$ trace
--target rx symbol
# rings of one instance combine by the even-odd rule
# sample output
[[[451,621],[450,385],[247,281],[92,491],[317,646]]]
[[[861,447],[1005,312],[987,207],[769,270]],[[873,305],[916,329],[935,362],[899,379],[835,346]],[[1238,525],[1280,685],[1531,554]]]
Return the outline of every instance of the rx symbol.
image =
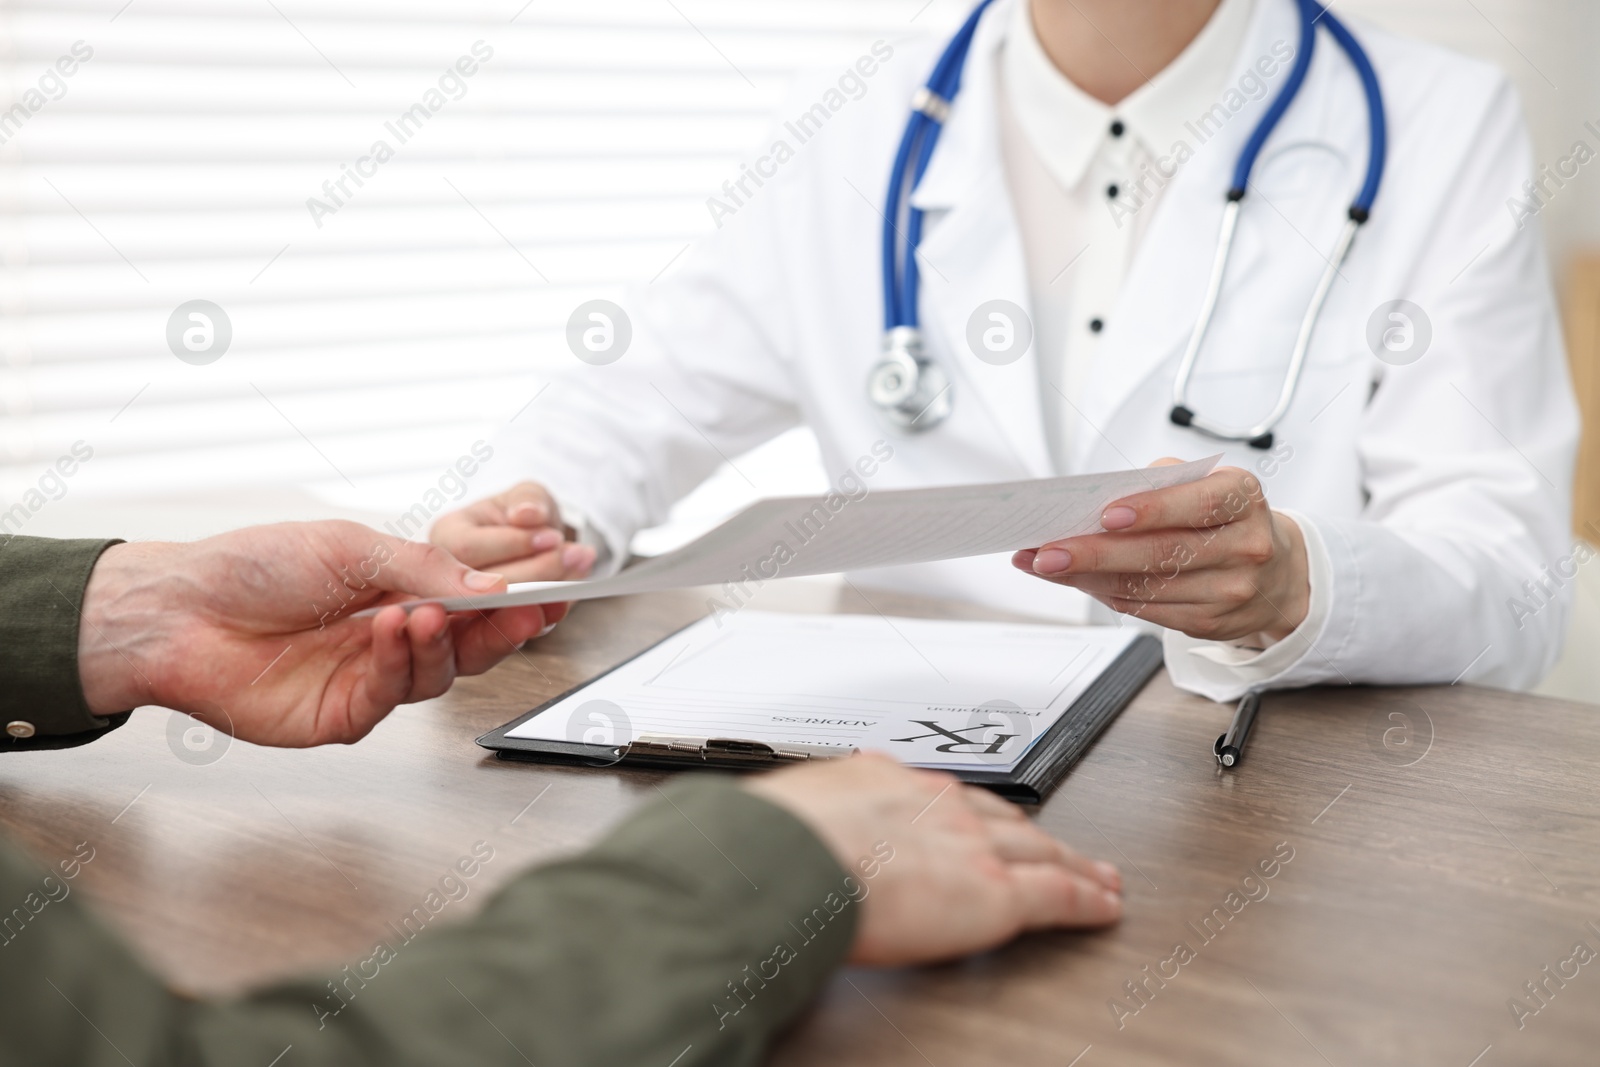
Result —
[[[1020,735],[1014,734],[998,734],[988,741],[963,736],[972,731],[1005,727],[1003,723],[974,724],[954,730],[948,729],[933,721],[912,720],[915,724],[923,726],[934,732],[907,738],[892,739],[894,743],[907,743],[940,736],[951,739],[945,743],[936,746],[936,751],[943,753],[968,753],[997,754],[1001,752],[1006,743]],[[959,750],[957,746],[968,746]]]

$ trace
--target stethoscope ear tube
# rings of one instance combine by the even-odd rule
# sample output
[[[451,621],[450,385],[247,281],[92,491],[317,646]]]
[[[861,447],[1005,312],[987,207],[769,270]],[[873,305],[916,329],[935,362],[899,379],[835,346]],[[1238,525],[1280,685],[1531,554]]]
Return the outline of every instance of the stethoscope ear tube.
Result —
[[[1245,442],[1251,447],[1262,450],[1270,449],[1274,442],[1273,430],[1292,404],[1321,312],[1340,268],[1346,259],[1361,223],[1353,216],[1347,220],[1304,314],[1277,399],[1270,413],[1258,423],[1249,427],[1232,427],[1196,414],[1188,402],[1188,391],[1201,343],[1209,325],[1216,298],[1231,250],[1239,202],[1233,201],[1227,205],[1223,233],[1206,301],[1174,380],[1173,406],[1169,416],[1172,422],[1219,440]]]
[[[1318,321],[1333,284],[1349,254],[1357,231],[1368,220],[1386,162],[1386,127],[1380,86],[1369,58],[1350,32],[1317,0],[1296,0],[1301,16],[1300,51],[1286,83],[1246,145],[1237,164],[1225,206],[1216,254],[1198,317],[1174,378],[1170,422],[1219,440],[1243,442],[1256,449],[1270,449],[1274,443],[1274,428],[1292,405]],[[1363,185],[1349,209],[1348,216],[1304,314],[1276,402],[1266,417],[1249,427],[1232,427],[1197,414],[1189,401],[1189,389],[1201,349],[1216,308],[1236,234],[1241,205],[1248,189],[1252,169],[1266,140],[1302,86],[1314,51],[1316,22],[1322,21],[1358,71],[1368,108],[1370,140],[1368,166]]]

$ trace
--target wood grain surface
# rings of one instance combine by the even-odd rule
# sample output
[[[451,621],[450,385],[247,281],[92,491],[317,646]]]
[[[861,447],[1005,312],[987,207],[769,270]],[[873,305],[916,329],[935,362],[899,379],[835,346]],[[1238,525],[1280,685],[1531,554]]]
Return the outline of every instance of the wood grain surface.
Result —
[[[1108,932],[1037,936],[965,963],[911,971],[843,973],[775,1051],[775,1063],[905,1065],[1387,1064],[1453,1067],[1600,1062],[1600,961],[1572,963],[1577,942],[1600,954],[1600,708],[1470,688],[1317,690],[1268,696],[1241,768],[1222,773],[1209,753],[1232,710],[1177,691],[1159,675],[1116,722],[1034,818],[1064,841],[1119,864],[1127,881],[1127,918]],[[479,840],[496,850],[465,899],[448,907],[463,918],[522,867],[578,849],[653,793],[657,772],[555,768],[500,762],[477,749],[472,738],[623,659],[705,612],[705,595],[688,592],[584,604],[551,636],[441,699],[401,709],[358,746],[287,752],[219,742],[196,751],[188,720],[151,708],[99,743],[71,751],[9,754],[0,764],[0,827],[47,863],[89,841],[96,853],[75,884],[162,974],[188,992],[221,994],[285,974],[354,962]],[[794,610],[999,619],[979,609],[802,582],[769,586],[762,606]]]

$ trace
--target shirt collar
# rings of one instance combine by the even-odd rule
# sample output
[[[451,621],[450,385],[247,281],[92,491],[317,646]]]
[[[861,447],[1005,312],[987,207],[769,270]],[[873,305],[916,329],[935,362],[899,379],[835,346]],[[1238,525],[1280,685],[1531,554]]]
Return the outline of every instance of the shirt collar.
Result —
[[[1019,0],[1013,7],[1000,63],[1006,99],[1025,138],[1054,177],[1068,189],[1078,185],[1107,136],[1113,120],[1119,119],[1151,155],[1161,155],[1183,136],[1183,124],[1221,94],[1245,40],[1254,0],[1224,0],[1196,38],[1166,67],[1114,107],[1105,105],[1077,87],[1053,65],[1034,32],[1029,2]]]

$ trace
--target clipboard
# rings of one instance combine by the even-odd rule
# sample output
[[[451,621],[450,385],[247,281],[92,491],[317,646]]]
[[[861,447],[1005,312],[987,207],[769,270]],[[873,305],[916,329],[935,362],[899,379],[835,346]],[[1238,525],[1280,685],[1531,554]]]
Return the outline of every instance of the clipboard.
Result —
[[[624,744],[603,744],[510,736],[515,729],[681,634],[687,625],[592,679],[570,689],[475,740],[503,760],[601,768],[616,766],[671,770],[712,769],[739,771],[767,770],[853,753],[800,743],[765,742],[726,737],[689,737],[644,734]],[[1055,721],[1012,768],[992,771],[953,767],[949,772],[960,780],[983,787],[1018,803],[1037,804],[1047,797],[1105,729],[1163,665],[1162,643],[1152,635],[1142,634],[1133,639]]]

